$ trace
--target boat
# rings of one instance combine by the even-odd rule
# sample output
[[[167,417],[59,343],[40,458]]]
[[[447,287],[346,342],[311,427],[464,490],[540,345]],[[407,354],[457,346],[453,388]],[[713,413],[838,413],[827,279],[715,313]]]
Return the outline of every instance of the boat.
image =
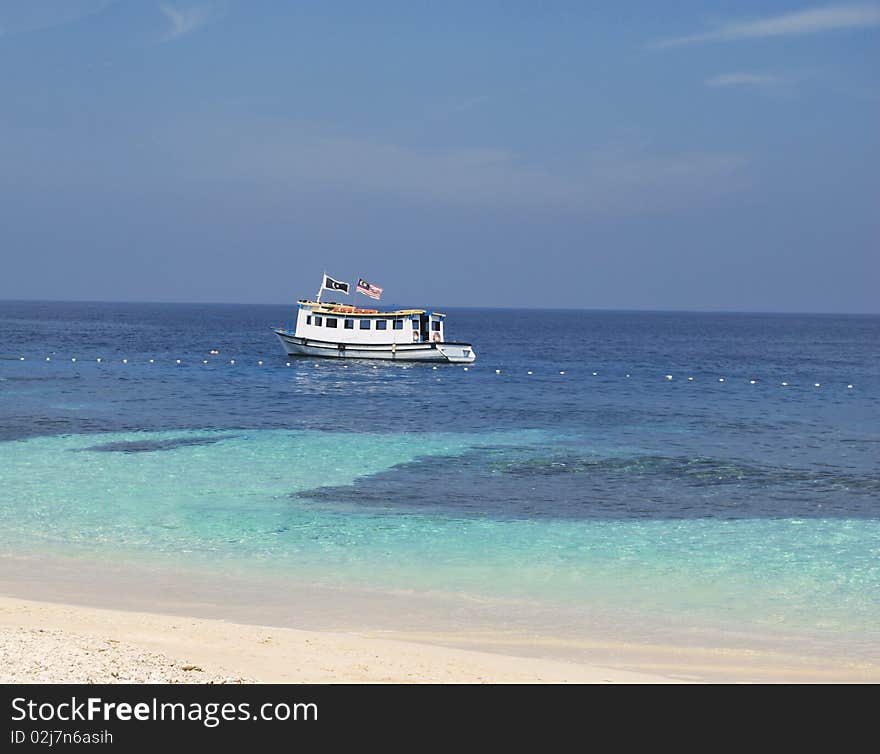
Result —
[[[296,321],[285,328],[273,329],[288,356],[295,356],[453,363],[471,364],[477,357],[471,343],[446,340],[446,314],[422,309],[404,309],[389,311],[345,305],[334,302],[320,302],[320,290],[315,300],[300,299],[297,303]],[[348,293],[347,283],[335,283],[331,278],[332,289]],[[323,289],[328,287],[326,274]]]

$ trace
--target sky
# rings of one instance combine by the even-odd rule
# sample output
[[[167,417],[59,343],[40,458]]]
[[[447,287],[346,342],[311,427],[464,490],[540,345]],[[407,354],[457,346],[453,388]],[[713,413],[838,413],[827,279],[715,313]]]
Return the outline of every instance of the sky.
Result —
[[[880,2],[829,3],[680,0],[444,2],[292,2],[257,0],[0,0],[0,299],[284,303],[315,295],[323,272],[354,284],[359,276],[386,289],[382,301],[403,305],[879,313],[880,295]]]

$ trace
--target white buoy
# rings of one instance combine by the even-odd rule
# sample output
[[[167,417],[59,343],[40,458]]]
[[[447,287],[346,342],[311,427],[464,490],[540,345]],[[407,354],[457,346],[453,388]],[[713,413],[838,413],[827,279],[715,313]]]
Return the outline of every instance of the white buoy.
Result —
[[[670,374],[668,374],[665,376],[667,380],[672,380],[673,378],[674,377]]]
[[[848,384],[847,387],[849,389],[853,389],[853,384]]]
[[[20,361],[24,361],[25,359],[25,357],[20,357]]]
[[[375,369],[379,368],[375,365],[374,364],[372,368]],[[314,366],[318,366],[317,364]]]
[[[50,357],[46,357],[46,361],[48,362],[52,360],[51,359]]]
[[[626,378],[630,378],[630,374],[626,374],[625,376]]]
[[[72,357],[71,360],[72,362],[76,362],[76,358],[74,357]]]
[[[181,364],[181,360],[179,359],[177,359],[176,362],[176,364]]]
[[[464,371],[468,371],[468,367],[464,367],[464,369],[463,367]]]
[[[816,387],[816,388],[820,387],[820,383],[816,382],[818,383],[814,383],[814,387]]]
[[[528,371],[527,373],[528,375],[532,375],[533,373],[532,371]]]
[[[723,377],[722,378],[718,378],[718,381],[723,383],[726,380]]]
[[[234,365],[235,364],[235,360],[233,359],[231,359],[229,363],[232,365]]]
[[[149,363],[154,363],[154,359],[150,358],[152,359],[149,359]]]
[[[689,376],[688,379],[688,381],[693,381],[694,379],[694,377],[693,376]]]
[[[437,368],[438,367],[434,366],[433,365],[432,370],[436,370]]]
[[[495,372],[497,374],[501,374],[501,370],[500,369],[496,369]]]
[[[123,358],[122,363],[127,364],[128,360]]]
[[[99,364],[102,360],[99,356],[96,360]]]
[[[592,372],[592,376],[597,376],[598,373],[596,372]]]
[[[782,381],[781,386],[788,386],[788,383],[787,382],[783,382]]]
[[[291,365],[291,363],[290,362],[286,362],[286,367],[290,367]]]
[[[756,384],[756,380],[753,379],[749,381],[749,384],[753,384],[752,385]]]
[[[256,363],[259,365],[263,365],[263,360],[262,362],[261,360]]]
[[[203,360],[203,364],[207,364],[208,362],[207,360]]]
[[[560,371],[559,374],[561,375],[565,375],[565,371]]]

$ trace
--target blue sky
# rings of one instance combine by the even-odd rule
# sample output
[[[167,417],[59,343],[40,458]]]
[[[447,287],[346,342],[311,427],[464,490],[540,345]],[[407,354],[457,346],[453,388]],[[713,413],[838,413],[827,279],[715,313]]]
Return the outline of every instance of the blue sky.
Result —
[[[274,2],[270,0],[3,0],[0,4],[0,241],[3,263],[0,298],[178,301],[285,302],[314,294],[322,271],[353,283],[359,275],[385,288],[388,303],[411,304],[717,310],[880,312],[880,127],[880,3],[724,2]]]

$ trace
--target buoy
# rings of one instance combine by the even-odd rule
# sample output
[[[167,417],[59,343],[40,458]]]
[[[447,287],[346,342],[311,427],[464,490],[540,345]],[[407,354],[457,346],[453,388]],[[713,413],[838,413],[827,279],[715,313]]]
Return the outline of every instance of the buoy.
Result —
[[[496,369],[495,372],[497,374],[501,374],[501,370],[500,369]]]
[[[434,366],[433,365],[432,370],[436,370],[437,368],[438,367]]]
[[[257,364],[259,365],[263,365],[263,361],[258,361]]]
[[[128,360],[127,359],[123,359],[122,362],[122,363],[126,364],[124,363],[127,363]]]
[[[46,360],[47,362],[52,360],[51,359],[50,357],[46,357]]]
[[[561,375],[565,375],[565,371],[560,371],[559,374]]]
[[[99,364],[102,360],[99,356],[96,360]]]
[[[788,386],[788,383],[787,382],[783,382],[782,381],[781,386]]]
[[[814,387],[820,387],[820,383],[814,383]]]
[[[598,373],[596,372],[592,372],[592,376],[597,376]]]
[[[672,380],[673,378],[674,377],[670,374],[667,374],[666,377],[667,380]]]
[[[722,378],[718,378],[719,383],[720,382],[724,382],[725,381],[723,377]]]
[[[532,371],[528,371],[527,373],[528,375],[532,375],[533,373]]]
[[[207,364],[208,362],[207,360],[203,360],[203,364]]]
[[[753,379],[749,381],[749,384],[753,384],[752,385],[756,384],[756,380]]]
[[[76,362],[76,358],[74,357],[72,358],[71,359],[72,362]]]
[[[464,369],[463,367],[464,371],[468,371],[468,367],[464,367]]]
[[[693,381],[694,379],[694,377],[693,376],[689,376],[688,379],[688,381]]]
[[[291,365],[291,363],[290,362],[286,362],[286,367],[290,367]]]
[[[179,359],[177,359],[176,362],[177,364],[181,364],[181,360]]]
[[[231,359],[229,363],[232,365],[234,365],[235,364],[235,360],[233,359]]]
[[[626,378],[630,378],[630,374],[626,374],[625,376]]]
[[[847,387],[848,389],[852,389],[853,387],[853,385],[852,384],[848,384]]]
[[[154,363],[154,359],[150,358],[152,359],[149,359],[149,363]]]
[[[25,359],[25,357],[20,357],[20,361],[24,361]]]

